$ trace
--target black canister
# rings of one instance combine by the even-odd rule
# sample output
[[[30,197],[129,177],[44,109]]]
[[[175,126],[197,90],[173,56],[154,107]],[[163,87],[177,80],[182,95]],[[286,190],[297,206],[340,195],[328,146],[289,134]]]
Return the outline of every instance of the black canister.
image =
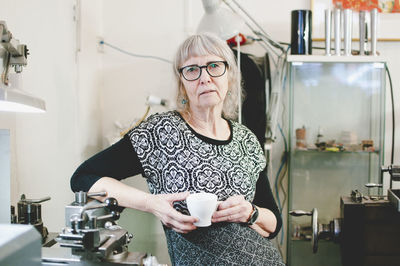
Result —
[[[309,10],[293,10],[291,13],[291,54],[312,54],[312,12]]]

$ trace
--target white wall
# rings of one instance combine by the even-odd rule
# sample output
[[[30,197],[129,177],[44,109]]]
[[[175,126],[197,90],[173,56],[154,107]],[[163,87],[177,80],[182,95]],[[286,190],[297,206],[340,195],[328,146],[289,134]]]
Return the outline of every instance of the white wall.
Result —
[[[64,223],[64,206],[73,199],[69,186],[69,178],[81,161],[108,145],[107,138],[118,133],[114,124],[116,120],[127,125],[144,114],[146,97],[151,94],[172,100],[174,95],[174,81],[171,65],[160,61],[131,57],[104,46],[102,53],[98,52],[97,37],[101,36],[106,41],[133,53],[158,56],[171,60],[179,43],[189,34],[194,33],[203,11],[201,0],[149,0],[145,1],[133,0],[0,0],[0,19],[5,20],[16,38],[27,45],[30,50],[28,65],[22,73],[24,89],[46,100],[48,113],[41,115],[0,113],[0,128],[10,128],[12,140],[12,201],[15,205],[21,193],[33,198],[51,196],[52,200],[43,204],[42,210],[44,223],[52,231],[59,231]],[[246,1],[240,0],[242,4],[275,40],[290,42],[290,13],[292,9],[310,9],[310,0],[265,1],[259,0]],[[378,44],[378,50],[387,57],[395,89],[395,100],[400,98],[400,79],[397,74],[400,68],[399,42]],[[163,240],[159,222],[152,219],[149,233],[153,229],[152,241]],[[391,121],[387,122],[386,163],[389,163]],[[81,22],[78,26],[74,19],[74,4],[81,2]],[[400,111],[397,103],[396,107],[397,123],[397,151],[400,144]],[[127,183],[147,189],[142,178],[130,178]],[[123,223],[136,225],[131,219],[141,219],[137,213],[123,217]],[[160,252],[162,259],[166,256],[165,245],[154,249]],[[166,110],[160,107],[152,109],[153,112]],[[389,97],[387,111],[390,118]],[[394,160],[400,160],[398,151]],[[154,248],[154,243],[147,243],[149,247]],[[149,216],[143,219],[149,221]]]
[[[77,42],[77,34],[74,10],[75,1],[55,0],[0,0],[0,19],[6,21],[9,29],[20,42],[27,45],[30,52],[27,66],[22,73],[22,89],[46,101],[47,112],[43,114],[16,114],[0,113],[0,128],[11,128],[12,150],[11,174],[12,198],[12,204],[15,206],[21,194],[25,193],[28,198],[39,198],[50,195],[51,200],[42,204],[42,211],[44,223],[51,232],[58,232],[64,224],[64,206],[73,200],[73,195],[69,187],[69,179],[73,172],[82,160],[100,148],[99,142],[101,133],[100,126],[101,118],[100,114],[98,79],[95,75],[98,65],[98,55],[90,59],[90,55],[82,56],[87,46],[96,46],[94,42],[84,38],[80,54],[76,54]],[[98,20],[95,4],[91,6],[90,12],[94,20]],[[92,20],[89,28],[98,28],[99,22]],[[78,59],[80,63],[78,68]]]
[[[56,229],[56,224],[62,223],[61,215],[48,215],[51,209],[61,214],[61,205],[67,203],[67,194],[59,192],[67,187],[68,181],[65,177],[72,169],[71,161],[79,159],[75,155],[75,131],[72,126],[76,120],[76,107],[75,66],[73,50],[71,48],[74,39],[72,23],[72,6],[70,1],[15,1],[0,1],[0,17],[7,22],[8,28],[21,43],[27,44],[30,54],[28,58],[28,65],[24,70],[22,74],[23,83],[21,88],[44,99],[47,104],[47,113],[42,115],[24,114],[1,114],[2,118],[14,120],[11,138],[16,142],[12,146],[12,202],[14,206],[23,192],[30,198],[40,198],[46,196],[51,196],[52,200],[43,204],[44,218],[52,230]],[[2,127],[7,125],[2,123]]]

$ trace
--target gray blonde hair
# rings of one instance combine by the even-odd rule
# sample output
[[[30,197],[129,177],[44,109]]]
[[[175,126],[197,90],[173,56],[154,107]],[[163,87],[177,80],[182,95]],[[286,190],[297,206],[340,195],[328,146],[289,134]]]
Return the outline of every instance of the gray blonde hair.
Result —
[[[174,60],[174,69],[176,76],[178,87],[178,91],[176,101],[178,111],[184,112],[190,115],[189,110],[189,102],[182,103],[182,99],[187,101],[188,98],[183,84],[181,80],[179,70],[184,62],[193,57],[208,55],[215,55],[224,59],[228,64],[228,92],[223,103],[222,116],[228,119],[236,119],[238,114],[238,99],[239,95],[238,90],[239,83],[240,78],[235,56],[230,48],[225,41],[210,33],[200,33],[202,34],[193,35],[187,38],[179,47]]]

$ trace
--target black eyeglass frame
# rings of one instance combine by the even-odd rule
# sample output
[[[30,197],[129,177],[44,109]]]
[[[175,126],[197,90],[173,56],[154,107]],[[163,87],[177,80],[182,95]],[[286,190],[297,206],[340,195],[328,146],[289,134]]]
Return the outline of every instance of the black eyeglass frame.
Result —
[[[185,80],[189,81],[193,81],[198,80],[201,76],[203,67],[204,68],[205,68],[208,74],[212,77],[219,77],[223,76],[226,72],[226,70],[229,66],[227,62],[228,61],[213,61],[208,63],[207,64],[207,65],[200,66],[195,64],[182,67],[179,69],[178,70]],[[183,70],[188,67],[193,67],[191,66],[199,67],[200,70],[199,75],[196,79],[187,79],[183,73]],[[212,75],[208,70],[208,66],[214,63],[224,63],[225,68],[222,74],[218,75]]]

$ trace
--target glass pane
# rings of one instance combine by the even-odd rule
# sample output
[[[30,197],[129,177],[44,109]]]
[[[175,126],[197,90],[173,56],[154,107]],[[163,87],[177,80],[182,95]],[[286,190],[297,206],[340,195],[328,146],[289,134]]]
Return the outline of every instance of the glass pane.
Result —
[[[289,185],[289,210],[301,210],[310,211],[316,207],[319,215],[319,223],[328,225],[331,220],[340,217],[340,196],[349,196],[352,190],[357,189],[365,195],[378,193],[377,189],[368,190],[364,185],[369,182],[379,183],[380,166],[383,162],[384,94],[385,81],[384,63],[302,62],[300,63],[291,63],[289,107],[290,111],[290,126],[289,130],[290,146]],[[288,261],[290,265],[319,265],[312,263],[331,261],[335,265],[340,265],[340,258],[339,245],[322,241],[318,252],[313,255],[310,240],[311,216],[289,217],[288,248]]]

